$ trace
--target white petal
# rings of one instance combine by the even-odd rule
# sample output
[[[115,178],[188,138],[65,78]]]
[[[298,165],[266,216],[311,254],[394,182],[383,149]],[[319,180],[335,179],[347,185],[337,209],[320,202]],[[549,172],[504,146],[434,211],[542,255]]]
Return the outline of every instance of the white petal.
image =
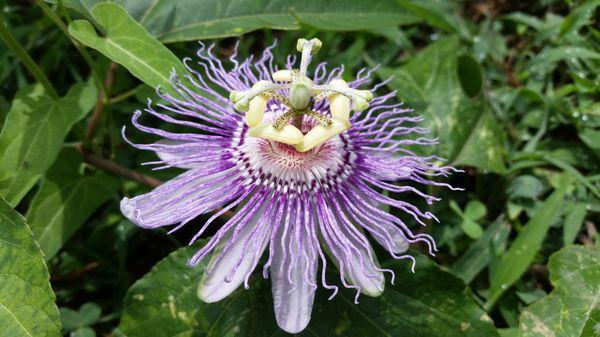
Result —
[[[384,235],[388,232],[391,238],[391,242],[383,239],[378,236],[374,236],[375,240],[383,247],[387,249],[391,248],[391,252],[395,254],[400,254],[405,252],[408,248],[409,244],[404,237],[400,232],[400,230],[396,228],[392,228],[392,225],[385,223],[380,224],[387,230],[383,234],[380,230],[376,230],[382,234],[380,235]],[[389,242],[391,247],[387,247]]]
[[[317,276],[317,262],[316,258],[307,257],[308,259],[300,252],[305,248],[301,246],[293,263],[288,250],[285,260],[280,244],[277,244],[275,249],[271,268],[272,290],[276,320],[279,327],[289,333],[297,333],[305,329],[310,320],[313,303],[316,287],[314,286]],[[288,278],[288,268],[292,268]],[[289,246],[285,243],[284,247]],[[309,280],[313,285],[309,284]]]
[[[196,169],[189,170],[164,183],[150,192],[131,198],[123,198],[120,203],[121,212],[131,221],[142,228],[156,228],[171,225],[214,209],[223,205],[232,191],[220,189],[226,184],[230,184],[229,179],[220,179],[226,175],[235,175],[238,169],[234,167],[217,173],[204,174]]]
[[[372,262],[364,248],[360,247],[356,247],[360,252],[360,254],[352,253],[353,258],[351,265],[347,266],[347,273],[348,281],[360,287],[362,293],[369,296],[376,297],[383,293],[385,285],[385,280],[383,272],[376,270],[375,264],[378,264],[375,254],[369,244],[369,249],[375,261]]]
[[[182,150],[175,153],[156,151],[157,156],[163,161],[167,163],[171,163],[180,160],[184,159],[192,155],[200,153],[203,149],[200,147],[194,147],[194,152],[190,151]],[[155,143],[157,144],[168,145],[177,145],[186,144],[186,142],[166,139],[162,139]],[[200,164],[184,164],[182,165],[176,165],[176,167],[187,169],[195,168],[201,166]]]
[[[255,254],[250,253],[254,242],[250,242],[244,251],[245,242],[257,225],[256,221],[249,223],[242,229],[233,243],[214,267],[211,271],[211,273],[205,272],[197,290],[198,297],[205,302],[210,303],[216,302],[226,297],[238,288],[244,281],[246,274],[254,270],[265,248],[268,235],[262,234],[262,242],[259,242],[260,246]],[[231,236],[231,234],[222,239],[218,246],[213,253],[209,266],[213,266],[218,257],[221,255]],[[241,257],[242,261],[229,283],[226,279],[238,262]]]

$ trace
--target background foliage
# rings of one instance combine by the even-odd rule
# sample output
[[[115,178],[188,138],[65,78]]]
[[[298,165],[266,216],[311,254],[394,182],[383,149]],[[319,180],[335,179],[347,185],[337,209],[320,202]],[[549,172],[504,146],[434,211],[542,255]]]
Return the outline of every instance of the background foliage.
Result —
[[[331,302],[319,290],[311,323],[302,336],[600,336],[600,241],[597,230],[600,207],[600,35],[598,20],[600,1],[550,0],[521,1],[493,0],[450,1],[446,0],[303,1],[121,0],[106,4],[99,0],[25,1],[0,1],[1,36],[5,43],[0,45],[0,319],[0,336],[262,336],[284,335],[274,323],[268,280],[255,276],[249,291],[241,289],[219,304],[203,304],[194,293],[203,268],[190,268],[184,263],[195,247],[186,247],[192,229],[207,219],[201,218],[171,237],[165,230],[141,231],[122,217],[117,207],[121,196],[141,193],[178,173],[169,171],[152,172],[136,164],[153,158],[124,144],[119,133],[135,109],[142,108],[156,85],[166,86],[171,69],[183,73],[181,58],[194,56],[198,40],[214,39],[216,55],[227,58],[239,40],[241,58],[257,53],[277,40],[276,58],[281,64],[295,49],[296,38],[318,36],[326,46],[316,57],[335,65],[345,64],[348,79],[364,66],[381,65],[376,74],[382,80],[393,77],[386,87],[424,117],[440,144],[431,151],[466,171],[451,178],[450,183],[467,189],[462,193],[438,189],[428,191],[444,198],[431,209],[441,221],[425,229],[437,239],[440,252],[433,258],[423,257],[414,246],[419,262],[413,275],[405,263],[380,260],[397,274],[397,281],[379,298],[362,297],[359,305],[352,304],[352,294],[342,293]],[[131,133],[133,140],[148,141],[143,134]]]

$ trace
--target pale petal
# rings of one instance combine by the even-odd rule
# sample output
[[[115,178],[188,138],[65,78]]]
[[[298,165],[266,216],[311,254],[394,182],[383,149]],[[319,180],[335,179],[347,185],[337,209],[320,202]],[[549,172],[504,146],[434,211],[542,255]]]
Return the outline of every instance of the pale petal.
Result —
[[[153,228],[175,224],[221,206],[243,192],[241,188],[235,189],[231,188],[231,180],[238,175],[237,167],[225,168],[219,171],[220,167],[215,167],[210,172],[198,168],[189,170],[159,186],[150,192],[131,198],[122,198],[120,205],[121,211],[128,219],[140,227]]]
[[[392,253],[396,254],[400,254],[405,252],[409,248],[409,244],[401,233],[397,228],[390,228],[390,230],[385,231],[391,236],[391,241],[390,243],[391,247],[389,247]],[[378,236],[374,236],[375,240],[383,247],[388,248],[387,242]],[[384,227],[391,226],[387,224],[383,225]]]
[[[378,270],[375,264],[378,264],[375,254],[369,244],[369,250],[375,261],[371,261],[367,251],[362,247],[356,247],[360,253],[358,254],[352,250],[352,262],[349,266],[345,266],[348,268],[347,273],[348,281],[360,287],[362,293],[369,296],[376,297],[383,293],[385,285],[385,279],[382,271]]]
[[[254,270],[265,248],[268,235],[263,234],[257,252],[253,253],[251,251],[253,244],[251,241],[244,251],[245,242],[252,234],[257,225],[257,221],[250,222],[241,230],[233,243],[216,264],[217,259],[223,254],[223,250],[231,238],[231,234],[223,238],[213,253],[211,260],[208,265],[212,270],[208,274],[208,267],[199,285],[197,291],[198,297],[205,302],[210,303],[216,302],[226,297],[238,288],[244,281],[247,274]],[[231,277],[230,273],[234,269],[240,258],[243,259],[235,272]],[[231,279],[227,280],[230,275]]]
[[[173,152],[155,151],[158,157],[164,162],[168,164],[174,163],[183,159],[188,158],[193,155],[197,155],[198,153],[202,153],[203,148],[199,146],[197,147],[195,146],[188,149],[179,149]],[[157,144],[166,145],[179,145],[188,144],[188,142],[179,141],[166,139],[162,139],[155,143]],[[191,163],[189,164],[177,164],[174,166],[181,168],[190,169],[202,166],[203,165]]]
[[[285,258],[280,244],[277,244],[274,253],[273,262],[271,267],[272,289],[276,319],[279,327],[289,333],[297,333],[303,330],[308,324],[310,320],[315,292],[316,288],[315,284],[317,276],[317,262],[316,258],[311,258],[309,254],[303,255],[299,249],[296,258],[292,261],[289,250]],[[284,244],[286,249],[289,244]]]

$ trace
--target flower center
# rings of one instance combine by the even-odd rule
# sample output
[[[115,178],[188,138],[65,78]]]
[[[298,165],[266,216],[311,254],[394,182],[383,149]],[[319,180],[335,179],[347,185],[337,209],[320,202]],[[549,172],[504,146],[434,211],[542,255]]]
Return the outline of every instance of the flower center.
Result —
[[[246,126],[240,125],[239,132],[240,136],[233,157],[240,170],[248,178],[247,183],[270,185],[274,188],[281,189],[285,192],[292,191],[299,192],[321,188],[327,188],[340,179],[344,179],[350,172],[352,162],[356,155],[350,153],[347,149],[347,140],[345,135],[336,135],[325,142],[307,151],[301,152],[292,145],[268,139],[248,136],[248,130]],[[311,128],[312,121],[305,119],[301,129]]]

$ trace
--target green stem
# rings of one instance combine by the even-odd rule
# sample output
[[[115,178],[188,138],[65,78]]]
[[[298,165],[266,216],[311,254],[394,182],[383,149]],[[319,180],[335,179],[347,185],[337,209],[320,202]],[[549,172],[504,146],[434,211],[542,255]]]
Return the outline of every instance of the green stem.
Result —
[[[138,90],[138,88],[137,87],[128,91],[110,98],[110,102],[107,101],[106,104],[108,105],[110,104],[114,104],[123,101],[136,94]]]
[[[58,0],[57,2],[59,9],[62,13],[66,20],[69,25],[72,23],[72,20],[70,15],[63,4],[63,2],[62,0]]]
[[[56,91],[43,72],[22,46],[18,42],[10,32],[4,22],[4,18],[0,12],[0,37],[4,42],[16,55],[29,71],[44,88],[45,88],[46,92],[54,99],[58,101],[59,97]]]
[[[81,55],[92,71],[92,75],[94,78],[99,88],[102,88],[106,95],[106,97],[110,97],[107,89],[103,82],[98,68],[89,54],[81,44],[73,39],[68,32],[67,26],[63,22],[59,16],[42,0],[36,0],[36,3],[44,12],[58,27],[69,39],[73,44],[77,50]],[[70,18],[66,19],[70,21]]]

